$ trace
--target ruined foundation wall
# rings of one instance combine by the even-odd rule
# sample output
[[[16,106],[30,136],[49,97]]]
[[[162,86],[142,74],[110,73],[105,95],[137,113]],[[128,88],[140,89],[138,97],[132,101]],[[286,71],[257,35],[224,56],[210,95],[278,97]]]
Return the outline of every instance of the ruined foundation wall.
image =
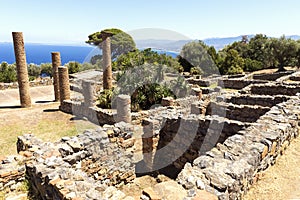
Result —
[[[34,135],[25,135],[18,138],[18,149],[32,154],[32,161],[26,163],[26,173],[32,185],[34,192],[42,199],[48,200],[57,199],[70,199],[75,197],[85,199],[99,199],[111,197],[114,195],[108,196],[105,195],[112,191],[115,195],[126,196],[114,187],[131,182],[135,177],[135,167],[132,160],[133,156],[132,151],[125,149],[133,146],[132,138],[128,136],[128,132],[133,131],[133,127],[127,124],[121,123],[114,126],[108,126],[108,128],[100,128],[94,131],[87,131],[75,137],[63,137],[60,142],[52,143],[34,143]],[[123,138],[119,140],[113,140],[114,137]],[[111,141],[118,141],[117,143]]]
[[[223,79],[218,81],[218,85],[225,88],[231,89],[235,89],[239,90],[244,88],[252,84],[260,84],[267,83],[267,81],[259,80],[249,80],[233,79]]]
[[[219,144],[210,151],[194,160],[193,164],[186,164],[176,180],[188,190],[193,190],[204,189],[219,196],[219,199],[241,199],[251,185],[257,181],[259,173],[265,170],[276,162],[276,160],[285,149],[293,138],[297,137],[299,133],[300,103],[299,97],[295,97],[286,102],[277,105],[273,107],[254,124],[246,129],[241,131],[225,140],[224,144]]]
[[[250,88],[250,90],[251,94],[262,95],[268,95],[272,96],[279,95],[294,96],[298,93],[300,92],[300,87],[296,85],[275,84],[274,84],[270,83],[271,84],[262,84],[252,85]]]
[[[269,74],[254,74],[252,78],[255,80],[261,80],[274,81],[284,76],[287,76],[292,74],[293,73],[295,72],[293,71],[288,71],[284,72],[280,72]]]

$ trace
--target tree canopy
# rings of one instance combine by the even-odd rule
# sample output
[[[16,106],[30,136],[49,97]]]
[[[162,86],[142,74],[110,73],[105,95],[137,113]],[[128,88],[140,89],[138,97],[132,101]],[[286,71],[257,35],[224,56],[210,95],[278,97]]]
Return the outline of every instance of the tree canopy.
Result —
[[[136,45],[132,37],[128,34],[119,29],[113,28],[109,29],[105,29],[99,32],[96,32],[89,35],[87,40],[86,43],[91,45],[98,46],[101,50],[101,45],[103,41],[103,34],[108,34],[112,35],[111,39],[111,43],[112,59],[116,58],[122,54],[129,52],[135,49],[136,49]]]
[[[212,47],[207,46],[203,41],[193,41],[183,46],[182,51],[181,49],[179,60],[185,71],[193,71],[197,69],[201,73],[205,75],[209,75],[217,73],[218,69],[215,63],[218,59],[216,52],[216,50]]]

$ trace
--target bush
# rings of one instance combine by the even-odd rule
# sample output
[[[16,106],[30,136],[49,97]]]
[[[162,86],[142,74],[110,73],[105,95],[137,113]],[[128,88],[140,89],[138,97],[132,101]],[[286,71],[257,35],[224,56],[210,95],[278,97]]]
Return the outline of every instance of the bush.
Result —
[[[119,70],[124,71],[147,63],[149,64],[160,65],[164,65],[171,68],[177,70],[175,71],[182,72],[183,68],[178,61],[178,59],[172,58],[172,57],[165,54],[160,54],[156,52],[151,50],[151,48],[142,51],[138,50],[135,50],[131,52],[122,55],[117,58],[112,64],[112,67],[114,71]]]
[[[191,75],[201,75],[202,73],[202,72],[200,68],[192,67],[190,70]]]
[[[246,60],[245,58],[245,71],[251,72],[263,69],[263,63],[259,61],[250,59],[251,58],[247,58]]]
[[[131,111],[147,110],[151,108],[151,106],[162,103],[161,102],[162,98],[171,96],[175,98],[175,96],[170,89],[165,86],[162,86],[158,84],[146,84],[136,89],[131,96]],[[102,91],[98,98],[98,102],[97,106],[104,109],[111,109],[112,107],[112,98],[115,98],[117,94],[112,90],[106,90]]]
[[[17,79],[16,66],[14,64],[10,65],[8,63],[4,62],[2,62],[0,68],[0,82],[3,82],[8,83],[17,81]]]
[[[78,62],[70,61],[72,62],[70,62],[64,65],[68,67],[68,71],[70,75],[71,74],[79,72],[81,68],[81,64]]]
[[[113,90],[106,90],[102,91],[97,100],[98,101],[98,105],[97,106],[104,109],[111,109],[112,101]]]
[[[153,105],[160,104],[162,99],[162,98],[166,97],[170,97],[170,96],[175,98],[175,96],[169,88],[165,86],[154,83],[155,84],[147,84],[140,87],[136,89],[134,93],[131,96],[131,110],[133,111],[146,110],[150,109]]]
[[[52,69],[52,64],[50,63],[43,63],[40,65],[41,71],[41,75],[46,75],[51,77],[53,76]]]
[[[31,63],[28,65],[28,71],[29,79],[30,81],[34,80],[40,76],[41,72],[41,67],[38,66],[38,65]]]

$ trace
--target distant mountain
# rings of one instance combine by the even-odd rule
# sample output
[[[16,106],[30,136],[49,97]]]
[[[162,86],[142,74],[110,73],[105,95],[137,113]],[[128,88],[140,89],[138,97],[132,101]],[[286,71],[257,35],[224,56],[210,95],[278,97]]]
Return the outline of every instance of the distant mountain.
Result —
[[[139,40],[135,41],[137,45],[138,48],[148,48],[161,49],[167,51],[171,51],[180,52],[183,46],[194,40],[181,40],[177,41],[169,40],[155,40],[152,39],[148,40]],[[217,38],[211,38],[205,39],[202,41],[206,44],[210,46],[214,46],[217,50],[224,48],[225,46],[230,44],[236,41],[240,41],[242,40],[242,36],[237,36],[237,37]],[[250,39],[255,35],[251,35],[247,37]]]
[[[203,40],[205,44],[210,45],[208,46],[213,46],[218,50],[219,50],[230,44],[231,44],[237,41],[241,41],[243,36],[236,36],[238,37],[234,37],[218,38],[211,38],[205,39]],[[250,39],[255,36],[253,35],[247,35],[248,37],[248,39]]]
[[[183,46],[188,43],[192,41],[193,40],[180,40],[176,41],[172,40],[157,40],[151,39],[149,40],[136,40],[135,42],[137,46],[138,49],[150,48],[159,50],[160,49],[165,51],[169,51],[180,52]]]
[[[292,36],[287,36],[285,37],[290,38],[294,40],[299,40],[300,38],[300,36],[298,35],[290,35]]]
[[[77,45],[69,45],[61,44],[63,45],[53,44],[46,44],[26,43],[25,46],[27,61],[27,63],[32,63],[39,64],[44,63],[51,62],[51,52],[58,51],[61,53],[62,65],[71,61],[76,61],[81,63],[85,62],[89,62],[92,56],[100,53],[99,49],[91,46],[79,44]],[[150,39],[148,40],[135,40],[138,49],[151,48],[159,53],[165,53],[174,57],[178,55],[184,45],[194,40],[162,40]],[[236,41],[241,41],[243,36],[236,36],[238,37],[214,38],[210,38],[202,40],[209,46],[214,46],[218,50],[222,49],[227,45],[231,44]],[[10,63],[14,63],[15,61],[14,53],[13,48],[13,44],[9,42],[0,42],[0,63],[4,61]],[[290,36],[286,36],[287,38],[291,38],[295,40],[300,40],[300,35],[292,35]],[[255,35],[248,35],[248,38],[251,39]]]
[[[149,48],[160,49],[166,51],[171,51],[180,52],[183,46],[194,40],[181,40],[177,41],[169,40],[156,40],[151,39],[147,40],[139,40],[135,41],[139,49],[140,48]],[[240,36],[235,37],[217,38],[212,38],[204,39],[203,42],[208,45],[210,46],[214,46],[217,50],[219,50],[223,48],[227,45],[231,44],[237,41],[241,41],[243,36],[242,35]],[[289,36],[285,36],[288,38],[291,38],[295,40],[299,40],[300,36],[298,35],[293,35]],[[247,35],[249,40],[250,39],[252,38],[256,35]]]

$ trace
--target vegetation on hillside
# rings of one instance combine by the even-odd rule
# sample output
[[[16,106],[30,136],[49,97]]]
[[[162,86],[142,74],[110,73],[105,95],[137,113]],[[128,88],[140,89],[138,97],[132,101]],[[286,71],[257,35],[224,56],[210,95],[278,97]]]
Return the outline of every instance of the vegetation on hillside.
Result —
[[[284,71],[286,66],[300,66],[300,40],[297,41],[283,36],[279,38],[270,38],[262,34],[257,34],[249,40],[247,36],[244,36],[241,41],[235,42],[218,51],[212,46],[208,46],[202,41],[193,41],[184,45],[178,57],[174,58],[165,54],[160,54],[150,49],[138,50],[131,36],[119,29],[107,29],[89,35],[86,43],[97,46],[101,49],[101,44],[103,40],[103,34],[111,34],[112,68],[116,71],[120,71],[117,77],[118,87],[123,90],[116,90],[104,91],[99,97],[99,105],[102,107],[111,107],[112,99],[115,93],[129,94],[132,98],[132,110],[147,109],[152,105],[159,103],[163,97],[168,96],[178,97],[178,88],[187,88],[184,82],[180,78],[170,84],[161,80],[165,72],[173,71],[174,73],[189,72],[194,75],[199,74],[206,76],[214,74],[227,74],[231,75],[255,71],[268,68],[278,68],[278,71]],[[86,63],[70,62],[64,65],[68,67],[70,74],[90,69],[101,69],[102,55],[96,55],[91,58],[91,63]],[[31,81],[42,75],[47,75],[52,77],[52,67],[51,63],[42,63],[41,65],[29,64],[28,68],[29,77]],[[0,68],[0,82],[11,82],[16,81],[16,64],[10,64],[2,62]],[[134,79],[134,83],[129,82]]]
[[[249,40],[243,40],[232,44],[227,46],[218,53],[221,58],[221,63],[219,63],[219,66],[221,74],[232,74],[232,70],[226,70],[235,65],[240,67],[233,67],[235,73],[238,71],[244,71],[249,72],[269,68],[278,68],[278,71],[285,71],[284,67],[292,66],[290,67],[300,66],[300,40],[297,41],[283,36],[279,38],[270,38],[262,34],[258,34]],[[229,63],[224,62],[228,56],[235,58],[235,61],[229,67]],[[235,52],[233,55],[233,50]]]

